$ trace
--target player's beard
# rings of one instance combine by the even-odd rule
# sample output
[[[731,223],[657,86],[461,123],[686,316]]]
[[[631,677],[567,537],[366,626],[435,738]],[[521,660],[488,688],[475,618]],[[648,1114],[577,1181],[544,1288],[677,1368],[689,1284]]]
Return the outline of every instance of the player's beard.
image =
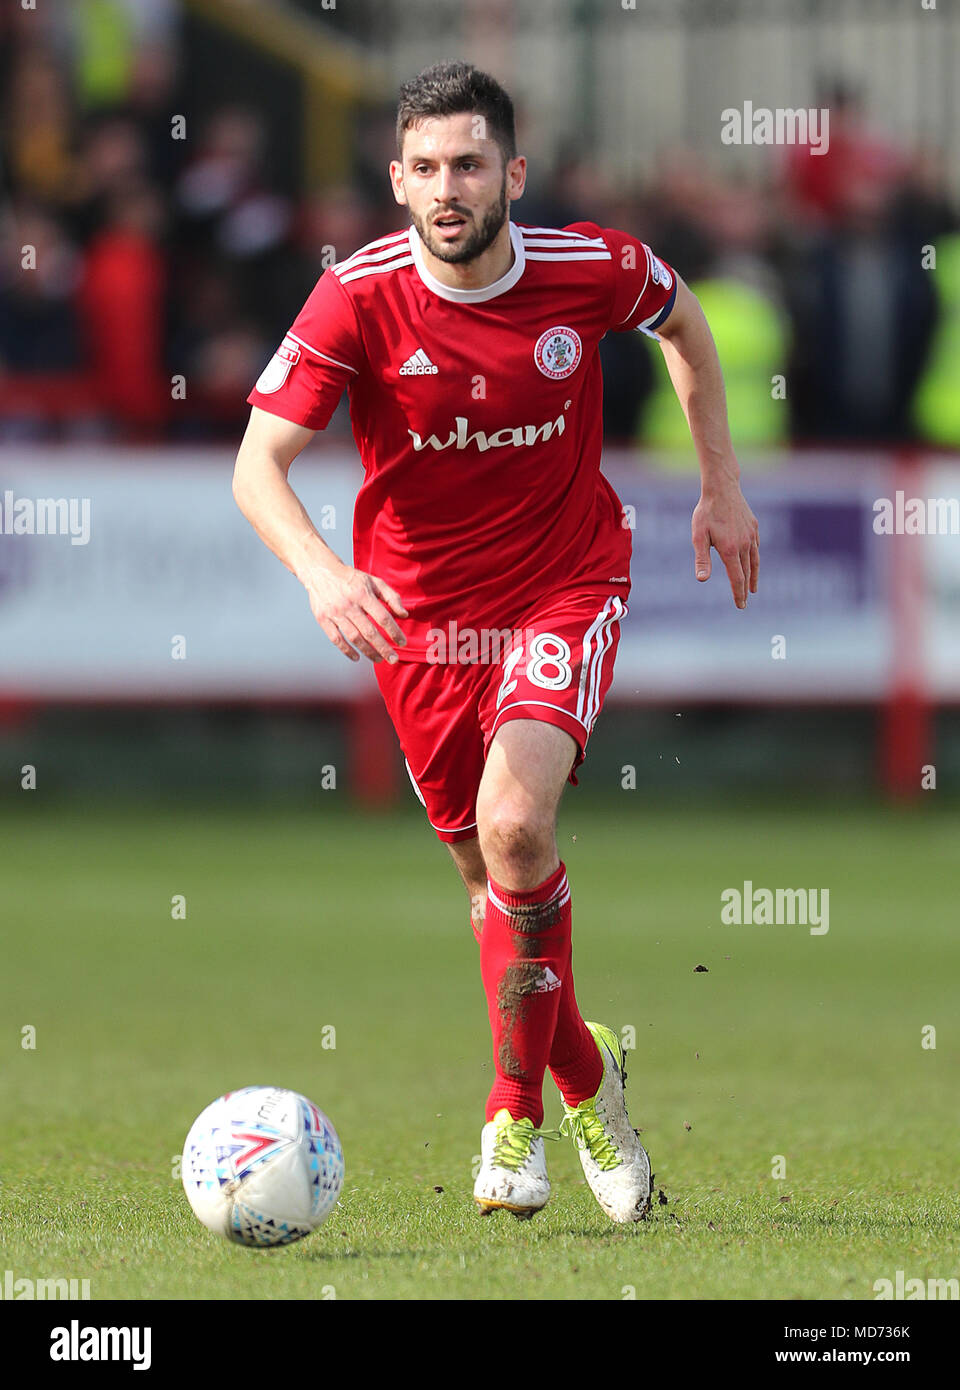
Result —
[[[507,217],[506,175],[504,178],[499,198],[484,214],[481,223],[468,233],[461,245],[449,245],[433,237],[431,230],[424,219],[410,210],[411,219],[421,240],[431,254],[440,260],[452,264],[469,262],[479,257],[493,244]],[[446,210],[448,215],[455,213],[466,218],[471,216],[464,208],[452,207]]]

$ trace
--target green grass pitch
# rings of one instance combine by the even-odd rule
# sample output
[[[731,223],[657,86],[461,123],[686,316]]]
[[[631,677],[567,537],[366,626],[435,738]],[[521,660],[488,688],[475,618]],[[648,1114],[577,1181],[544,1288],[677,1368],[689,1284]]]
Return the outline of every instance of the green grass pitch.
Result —
[[[471,1174],[491,1072],[484,998],[464,894],[451,862],[418,813],[359,816],[344,810],[55,810],[28,796],[2,813],[3,881],[0,1264],[17,1278],[86,1277],[95,1298],[283,1298],[872,1299],[874,1280],[960,1276],[958,1054],[957,819],[949,814],[897,814],[869,808],[729,810],[718,797],[695,813],[620,805],[602,810],[568,792],[561,810],[559,843],[573,884],[575,982],[585,1015],[637,1034],[628,1062],[628,1098],[666,1200],[638,1227],[614,1227],[594,1204],[569,1141],[546,1146],[554,1196],[531,1223],[474,1211]],[[346,1178],[340,1203],[320,1232],[290,1248],[265,1253],[226,1245],[207,1233],[189,1211],[174,1167],[190,1122],[223,1091],[259,1082],[302,1090],[332,1117],[345,1148]],[[719,894],[748,878],[758,886],[829,888],[830,932],[817,938],[802,926],[722,926]],[[559,1099],[546,1079],[546,1124],[559,1122]],[[186,920],[171,918],[173,895],[186,896]],[[937,1027],[936,1049],[920,1046],[925,1026]]]

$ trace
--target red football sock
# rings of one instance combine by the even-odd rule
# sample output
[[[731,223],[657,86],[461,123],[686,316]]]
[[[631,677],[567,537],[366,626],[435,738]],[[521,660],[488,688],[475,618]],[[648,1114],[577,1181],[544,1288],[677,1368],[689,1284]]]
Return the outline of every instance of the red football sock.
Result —
[[[539,1128],[543,1119],[542,1084],[553,1043],[564,978],[570,967],[570,897],[563,863],[537,889],[512,893],[489,878],[486,912],[480,943],[481,968],[493,1040],[495,1079],[485,1108],[488,1122],[503,1107],[516,1119],[527,1117]]]
[[[603,1077],[603,1062],[598,1046],[585,1024],[576,1001],[571,957],[568,953],[567,963],[562,976],[563,981],[553,1042],[549,1057],[549,1070],[567,1104],[573,1106],[596,1095]]]

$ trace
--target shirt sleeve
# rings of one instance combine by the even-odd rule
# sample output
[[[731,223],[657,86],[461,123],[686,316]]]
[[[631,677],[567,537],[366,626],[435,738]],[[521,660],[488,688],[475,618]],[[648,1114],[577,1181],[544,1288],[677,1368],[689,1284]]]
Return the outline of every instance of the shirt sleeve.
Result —
[[[648,245],[628,234],[614,229],[604,229],[602,234],[611,252],[614,268],[614,292],[608,331],[617,332],[636,329],[654,338],[658,337],[656,330],[668,317],[674,307],[677,291],[677,276],[675,271],[654,253]]]
[[[359,373],[363,360],[363,348],[355,311],[348,296],[331,269],[326,269],[318,281],[295,321],[262,372],[247,398],[249,404],[314,430],[324,429],[334,412],[345,388]]]

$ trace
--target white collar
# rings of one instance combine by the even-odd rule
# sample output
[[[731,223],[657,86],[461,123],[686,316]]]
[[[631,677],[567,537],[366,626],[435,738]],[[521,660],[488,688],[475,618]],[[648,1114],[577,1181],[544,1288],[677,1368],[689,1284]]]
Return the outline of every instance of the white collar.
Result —
[[[469,289],[457,289],[445,285],[432,274],[425,264],[421,240],[414,226],[409,228],[409,241],[415,267],[422,281],[429,289],[442,298],[453,302],[468,303],[482,302],[496,297],[510,289],[519,279],[524,272],[525,260],[523,237],[518,227],[510,220],[509,231],[514,253],[514,261],[506,273],[496,281],[487,286]]]

